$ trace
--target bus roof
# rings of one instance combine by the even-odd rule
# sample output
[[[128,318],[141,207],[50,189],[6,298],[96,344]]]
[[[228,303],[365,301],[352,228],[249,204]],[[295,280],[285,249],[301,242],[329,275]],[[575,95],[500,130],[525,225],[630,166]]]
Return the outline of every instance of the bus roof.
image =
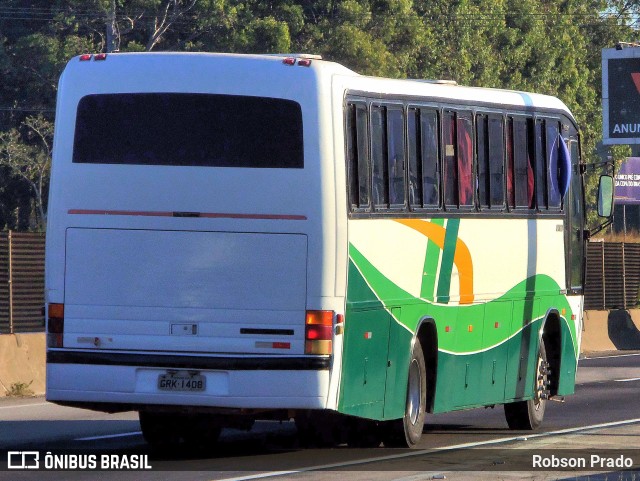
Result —
[[[490,105],[559,110],[571,115],[567,106],[558,98],[546,95],[514,90],[461,86],[452,81],[412,79],[393,79],[361,75],[337,63],[321,59],[318,55],[296,53],[264,54],[197,53],[193,52],[146,52],[142,53],[117,53],[98,56],[85,55],[74,58],[69,63],[65,72],[76,71],[80,67],[78,59],[109,64],[113,64],[114,57],[118,59],[119,68],[124,67],[128,69],[136,64],[163,63],[163,70],[169,68],[167,64],[197,65],[209,60],[226,64],[224,68],[250,68],[258,76],[261,69],[272,71],[276,63],[282,63],[287,59],[293,59],[289,68],[310,68],[320,77],[339,77],[347,90],[368,95],[411,97],[423,97],[427,100],[462,102],[478,105]]]

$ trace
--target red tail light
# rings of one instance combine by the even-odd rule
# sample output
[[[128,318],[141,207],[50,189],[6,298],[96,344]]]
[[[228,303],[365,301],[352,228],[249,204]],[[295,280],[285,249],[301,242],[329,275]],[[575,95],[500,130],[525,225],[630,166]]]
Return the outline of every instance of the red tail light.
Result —
[[[59,304],[53,303],[48,305],[48,312],[47,343],[48,347],[63,347],[64,319],[64,304]]]
[[[107,54],[105,53],[95,54],[94,60],[98,61],[102,60],[106,60],[107,56]]]
[[[82,61],[87,61],[91,60],[92,56],[91,54],[82,54],[84,55],[80,55],[79,60]]]
[[[306,311],[306,318],[305,341],[305,354],[332,354],[333,327],[334,311]]]
[[[295,58],[289,57],[288,57],[283,60],[283,64],[288,65],[295,65]]]

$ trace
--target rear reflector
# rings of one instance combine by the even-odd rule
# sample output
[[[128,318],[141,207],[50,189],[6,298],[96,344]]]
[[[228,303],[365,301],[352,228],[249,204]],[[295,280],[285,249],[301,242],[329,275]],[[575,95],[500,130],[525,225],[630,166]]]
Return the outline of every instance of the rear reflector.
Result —
[[[323,355],[332,354],[332,341],[328,340],[323,340],[319,341],[305,341],[305,354]]]
[[[305,348],[305,354],[322,354],[326,355],[332,353],[333,324],[334,316],[334,311],[314,311],[306,311]]]
[[[259,341],[255,342],[255,348],[272,349],[290,349],[291,347],[291,343],[287,342],[267,342]]]

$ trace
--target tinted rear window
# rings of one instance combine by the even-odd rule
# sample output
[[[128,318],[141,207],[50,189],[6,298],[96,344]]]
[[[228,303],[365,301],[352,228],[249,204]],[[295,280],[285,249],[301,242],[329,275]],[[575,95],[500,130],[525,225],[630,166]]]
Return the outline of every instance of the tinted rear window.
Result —
[[[85,96],[79,101],[73,151],[73,162],[80,163],[228,167],[263,168],[304,168],[303,148],[302,115],[300,105],[290,100],[256,97],[201,94],[146,93],[142,94],[110,94]]]

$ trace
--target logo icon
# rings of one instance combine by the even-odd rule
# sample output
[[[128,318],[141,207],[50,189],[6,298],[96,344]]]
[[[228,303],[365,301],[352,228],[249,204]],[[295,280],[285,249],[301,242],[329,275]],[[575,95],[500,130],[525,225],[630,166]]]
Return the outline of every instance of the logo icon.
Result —
[[[9,451],[7,457],[8,455],[8,469],[39,469],[39,459],[40,453],[37,451]]]

